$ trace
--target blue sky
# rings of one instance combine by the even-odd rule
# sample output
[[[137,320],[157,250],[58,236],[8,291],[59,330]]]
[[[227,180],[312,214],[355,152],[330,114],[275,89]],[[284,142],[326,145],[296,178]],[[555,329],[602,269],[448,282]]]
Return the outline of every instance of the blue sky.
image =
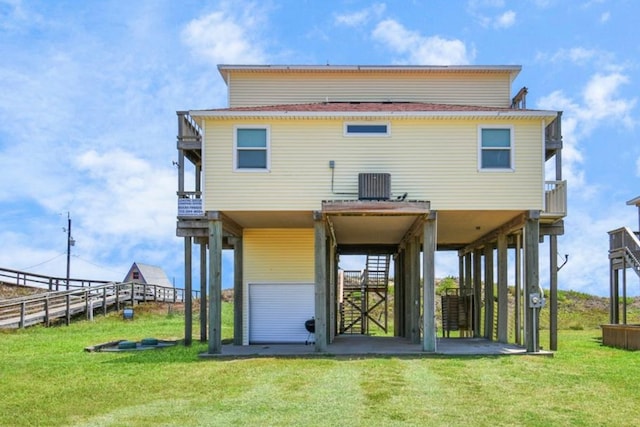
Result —
[[[71,212],[73,239],[71,277],[122,280],[133,261],[163,266],[179,287],[183,282],[183,243],[175,235],[177,172],[172,163],[176,158],[177,110],[225,107],[227,90],[216,69],[216,64],[309,64],[522,65],[522,72],[514,83],[513,94],[523,86],[530,88],[526,107],[564,111],[563,174],[569,185],[569,215],[559,245],[560,255],[569,254],[569,263],[559,272],[560,287],[604,295],[608,294],[608,231],[623,226],[638,229],[638,212],[624,203],[640,194],[639,91],[640,79],[640,39],[637,21],[640,3],[630,0],[579,0],[357,1],[288,0],[284,1],[38,1],[0,0],[0,267],[64,277],[66,268],[66,215]],[[438,255],[436,276],[457,275],[456,256]],[[541,249],[542,284],[547,287],[547,243]],[[225,281],[229,276],[229,256],[225,256]],[[630,287],[638,294],[634,277]]]

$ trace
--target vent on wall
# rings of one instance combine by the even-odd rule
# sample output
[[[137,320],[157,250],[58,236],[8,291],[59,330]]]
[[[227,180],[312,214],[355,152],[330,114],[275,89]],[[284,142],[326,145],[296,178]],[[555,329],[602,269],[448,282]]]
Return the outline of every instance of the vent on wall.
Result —
[[[358,196],[359,200],[389,200],[391,196],[391,175],[388,173],[360,173],[358,178],[359,184]]]

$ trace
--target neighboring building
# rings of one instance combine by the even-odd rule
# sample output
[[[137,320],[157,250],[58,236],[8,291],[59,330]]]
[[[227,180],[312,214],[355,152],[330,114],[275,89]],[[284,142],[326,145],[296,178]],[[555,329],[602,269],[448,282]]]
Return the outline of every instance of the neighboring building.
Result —
[[[315,317],[315,350],[323,352],[340,331],[337,259],[340,254],[392,254],[395,263],[394,334],[422,344],[423,351],[436,351],[434,252],[455,251],[459,254],[461,291],[472,296],[473,335],[508,341],[508,271],[513,267],[516,280],[515,342],[524,343],[529,351],[539,351],[538,321],[542,295],[539,286],[539,242],[549,235],[551,262],[551,348],[555,348],[557,275],[554,260],[566,210],[566,185],[561,176],[561,113],[526,109],[526,87],[512,97],[511,88],[520,66],[302,66],[220,65],[219,70],[228,87],[229,108],[178,112],[179,183],[177,235],[185,238],[185,286],[190,296],[192,238],[200,245],[201,287],[209,286],[209,353],[221,352],[220,321],[221,259],[222,249],[235,249],[235,344],[300,341],[306,334],[301,319]],[[194,191],[185,190],[186,158],[194,167]],[[555,160],[555,177],[545,177],[545,161]],[[188,318],[184,337],[190,342],[191,326]],[[508,262],[509,249],[516,261]],[[487,306],[482,301],[498,301]]]
[[[160,267],[134,262],[122,282],[134,282],[142,284],[151,284],[169,287],[173,286],[163,269]]]
[[[628,308],[629,302],[627,290],[627,270],[631,269],[640,278],[640,231],[634,231],[630,228],[625,226],[609,231],[609,250],[610,280],[610,301],[609,324],[601,326],[603,333],[603,344],[616,347],[634,350],[640,349],[640,326],[632,322],[628,324]],[[638,230],[640,230],[640,197],[636,197],[625,203],[630,206],[635,206],[638,212]]]

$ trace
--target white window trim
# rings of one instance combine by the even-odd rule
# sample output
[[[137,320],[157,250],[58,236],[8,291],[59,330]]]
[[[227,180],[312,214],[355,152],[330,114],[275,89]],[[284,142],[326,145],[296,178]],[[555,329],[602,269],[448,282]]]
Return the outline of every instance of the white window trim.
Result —
[[[270,128],[270,125],[234,125],[233,132],[233,172],[263,173],[270,172],[271,168]],[[262,129],[266,130],[266,168],[238,168],[238,156],[237,154],[239,149],[237,145],[237,131],[240,129]]]
[[[514,154],[515,150],[515,144],[514,125],[479,125],[477,132],[477,141],[478,139],[477,148],[477,167],[479,172],[515,172],[515,158]],[[508,129],[510,132],[510,168],[482,168],[482,153],[483,149],[482,144],[482,129]]]
[[[390,122],[371,122],[363,121],[361,122],[344,122],[343,127],[343,136],[348,137],[391,137],[391,127]],[[360,125],[364,126],[375,125],[384,125],[387,129],[387,133],[351,133],[347,132],[348,125]]]

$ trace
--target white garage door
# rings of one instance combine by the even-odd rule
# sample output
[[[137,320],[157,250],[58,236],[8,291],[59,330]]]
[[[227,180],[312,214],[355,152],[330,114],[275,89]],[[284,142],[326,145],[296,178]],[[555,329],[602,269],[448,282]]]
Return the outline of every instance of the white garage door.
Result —
[[[304,325],[305,321],[314,317],[314,284],[249,284],[249,344],[268,343],[303,343],[308,339],[309,334]]]

